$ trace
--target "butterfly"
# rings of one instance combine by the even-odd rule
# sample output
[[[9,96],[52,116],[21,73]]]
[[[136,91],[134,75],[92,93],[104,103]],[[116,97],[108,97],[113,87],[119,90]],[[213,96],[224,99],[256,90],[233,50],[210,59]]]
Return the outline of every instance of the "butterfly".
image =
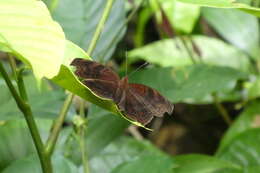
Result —
[[[82,79],[82,83],[85,85],[93,92],[97,95],[103,98],[110,99],[115,103],[120,111],[128,118],[134,121],[136,121],[144,125],[148,124],[152,120],[154,116],[158,117],[162,117],[166,113],[170,115],[172,114],[174,107],[172,103],[162,96],[159,92],[154,89],[144,85],[140,84],[129,83],[127,75],[121,79],[112,69],[101,64],[97,62],[80,58],[76,58],[72,61],[71,65],[76,67],[75,73],[78,77]]]

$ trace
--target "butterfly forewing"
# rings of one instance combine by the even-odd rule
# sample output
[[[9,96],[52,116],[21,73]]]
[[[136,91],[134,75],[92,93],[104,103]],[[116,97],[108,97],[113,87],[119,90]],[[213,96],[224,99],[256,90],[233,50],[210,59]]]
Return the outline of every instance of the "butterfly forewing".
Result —
[[[85,79],[97,79],[101,80],[110,81],[117,83],[120,79],[118,75],[111,69],[110,68],[103,65],[94,61],[92,61],[80,58],[77,58],[72,61],[71,65],[76,67],[76,69],[75,74],[79,77]]]
[[[79,77],[83,79],[83,83],[89,88],[97,95],[104,98],[113,99],[113,97],[118,87],[118,82],[120,79],[119,77],[114,71],[107,67],[97,62],[79,58],[75,58],[71,64],[72,65],[76,67],[76,69],[75,74]]]

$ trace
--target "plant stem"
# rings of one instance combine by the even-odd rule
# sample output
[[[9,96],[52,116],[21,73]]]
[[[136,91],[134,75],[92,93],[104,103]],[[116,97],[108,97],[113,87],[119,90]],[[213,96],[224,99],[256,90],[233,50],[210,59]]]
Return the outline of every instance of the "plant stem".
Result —
[[[85,115],[85,102],[82,98],[80,101],[79,115],[83,118]]]
[[[86,123],[82,124],[79,128],[79,142],[81,154],[82,160],[84,171],[84,173],[88,173],[90,172],[89,169],[88,159],[88,155],[86,151],[85,144],[85,131],[87,127]],[[85,118],[85,102],[82,98],[80,102],[80,107],[79,114],[81,118],[87,121],[87,118]]]
[[[79,136],[80,134],[79,139],[80,137],[79,142],[81,153],[82,161],[83,163],[84,173],[90,173],[88,161],[88,157],[85,146],[86,145],[85,142],[85,135],[86,125],[82,125],[80,128],[80,132]]]
[[[50,11],[51,13],[56,9],[59,2],[59,0],[52,0],[50,4]]]
[[[217,94],[212,94],[212,96],[214,100],[216,106],[219,112],[223,118],[224,120],[227,124],[228,125],[230,126],[232,123],[232,121],[226,109],[225,108],[219,101]]]
[[[17,73],[16,68],[17,70],[16,65],[16,63],[14,58],[13,55],[9,54],[8,55],[9,63],[11,67],[13,75],[15,80],[17,81],[18,77],[17,79]]]
[[[93,37],[88,48],[87,52],[90,56],[91,55],[95,48],[98,40],[104,27],[106,21],[108,17],[112,7],[114,0],[107,0],[107,1],[104,11],[100,20],[98,24]]]
[[[30,132],[39,157],[43,172],[46,173],[50,173],[52,172],[52,168],[50,158],[46,156],[43,143],[40,136],[39,131],[36,125],[36,123],[33,117],[32,111],[31,110],[30,105],[25,102],[21,98],[18,94],[10,79],[1,62],[0,63],[0,71],[6,83],[16,102],[18,107],[24,115],[25,118]]]
[[[59,134],[61,130],[62,125],[64,121],[70,106],[74,95],[71,93],[70,92],[64,103],[58,117],[55,121],[53,125],[51,133],[47,141],[45,148],[46,152],[48,155],[52,155],[53,152],[58,138]]]
[[[117,33],[110,42],[109,45],[105,51],[109,50],[113,45],[113,44],[116,40],[117,36],[120,35],[123,30],[125,25],[129,22],[138,10],[144,3],[146,0],[142,0],[142,2],[140,2],[128,16],[124,23],[121,25],[118,31],[118,35]],[[104,59],[99,60],[102,62],[103,60]]]
[[[188,45],[184,37],[180,35],[179,36],[179,37],[185,48],[193,64],[196,64],[197,63],[193,55],[193,52],[190,50]]]
[[[22,99],[26,102],[28,102],[28,98],[25,87],[23,77],[23,70],[25,69],[22,69],[18,71],[18,75],[17,82],[20,95]]]

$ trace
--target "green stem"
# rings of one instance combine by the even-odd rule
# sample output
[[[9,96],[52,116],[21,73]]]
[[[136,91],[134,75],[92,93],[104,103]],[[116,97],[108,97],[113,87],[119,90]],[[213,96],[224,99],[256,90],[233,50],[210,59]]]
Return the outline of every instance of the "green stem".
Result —
[[[57,8],[59,1],[60,0],[52,0],[50,4],[50,11],[51,13]]]
[[[85,132],[86,128],[85,130],[86,126],[84,125],[83,124],[80,128],[80,134],[79,138],[80,137],[79,141],[81,153],[82,161],[83,163],[84,173],[90,173],[88,161],[88,157],[85,146],[86,145],[85,142]]]
[[[196,64],[197,63],[193,55],[193,53],[190,49],[184,37],[180,35],[179,36],[179,37],[185,48],[193,64]]]
[[[16,67],[16,63],[14,58],[13,55],[9,54],[8,55],[9,63],[11,67],[13,75],[15,80],[17,81],[17,73],[16,69],[18,69]]]
[[[119,34],[120,36],[122,31],[123,31],[124,27],[132,18],[138,10],[144,3],[146,0],[142,0],[142,2],[140,2],[128,16],[124,23],[121,25],[118,31],[118,35],[117,33],[110,42],[108,48],[104,51],[110,50],[113,45],[113,44],[116,40]],[[99,60],[102,62],[103,60],[104,59]]]
[[[22,99],[26,102],[28,102],[28,98],[25,87],[23,77],[23,73],[24,69],[22,69],[18,71],[18,78],[17,80],[19,92]]]
[[[216,106],[219,112],[223,118],[224,120],[227,124],[228,125],[230,126],[232,123],[232,121],[227,111],[223,105],[221,104],[217,95],[218,94],[212,94],[212,96],[214,100]]]
[[[85,100],[81,99],[80,101],[80,105],[79,114],[82,118],[83,117],[85,116]]]
[[[46,173],[51,173],[52,171],[51,161],[49,157],[46,156],[43,143],[40,136],[38,128],[37,128],[35,120],[34,120],[32,112],[30,106],[25,102],[24,102],[18,94],[10,79],[1,62],[0,63],[0,72],[2,75],[6,83],[16,102],[18,107],[24,115],[25,118],[34,143],[39,157],[43,172]]]
[[[74,95],[71,93],[69,93],[69,94],[65,101],[57,119],[55,121],[53,125],[51,133],[47,141],[45,148],[48,155],[52,155],[53,152],[62,126],[68,111],[72,101]]]
[[[91,55],[95,48],[98,40],[100,36],[102,31],[104,28],[105,23],[108,17],[112,7],[114,0],[107,0],[107,2],[102,16],[98,24],[93,37],[87,51],[88,54]]]

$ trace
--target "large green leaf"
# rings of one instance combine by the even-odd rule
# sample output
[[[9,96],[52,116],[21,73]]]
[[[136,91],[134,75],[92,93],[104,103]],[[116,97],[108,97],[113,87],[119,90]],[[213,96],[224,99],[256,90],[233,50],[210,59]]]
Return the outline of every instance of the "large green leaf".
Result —
[[[167,39],[158,41],[145,46],[140,48],[135,49],[129,52],[129,61],[135,61],[141,58],[151,63],[157,64],[164,67],[169,66],[180,67],[188,65],[193,64],[191,59],[188,53],[179,38],[174,39]],[[249,61],[246,55],[241,51],[227,44],[220,40],[203,36],[193,36],[191,38],[201,53],[201,58],[204,63],[214,65],[223,66],[227,66],[239,69],[243,71],[248,71],[250,67]],[[191,44],[189,40],[187,40],[188,44],[189,44],[190,50],[193,50]],[[193,53],[196,58],[196,54],[194,51]]]
[[[176,165],[173,170],[173,172],[184,173],[192,172],[193,173],[238,173],[242,173],[242,170],[239,165],[236,165],[230,162],[224,161],[214,157],[210,156],[194,154],[189,154],[191,155],[184,155],[173,157],[174,163]]]
[[[106,1],[102,0],[81,0],[77,1],[71,0],[60,0],[57,7],[53,12],[53,18],[59,22],[63,28],[67,38],[86,50],[88,47],[95,31],[97,24],[100,20],[102,14],[106,3]],[[99,60],[108,59],[113,53],[117,43],[123,36],[124,32],[119,33],[119,29],[123,26],[125,18],[125,4],[124,0],[115,0],[113,7],[106,23],[103,31],[97,43],[95,50],[92,55],[93,59]]]
[[[165,156],[163,153],[149,142],[145,140],[141,141],[139,141],[129,137],[121,137],[114,141],[109,145],[101,152],[94,157],[90,160],[90,164],[91,172],[96,173],[109,173],[115,168],[123,163],[128,163],[128,162],[136,160],[144,156],[149,154],[158,156],[159,155]]]
[[[219,0],[215,1],[211,0],[178,0],[178,1],[186,3],[196,4],[196,5],[209,7],[222,8],[232,8],[239,9],[256,16],[260,17],[260,9],[258,8],[253,7],[243,3],[239,3],[231,0]]]
[[[39,159],[38,160],[38,156],[34,155],[30,155],[30,156],[20,159],[14,162],[2,172],[5,173],[16,173],[19,169],[19,173],[42,173],[42,172]],[[78,171],[77,167],[70,161],[64,157],[60,155],[54,155],[53,159],[52,160],[53,168],[53,172],[58,173],[77,173]]]
[[[245,167],[258,166],[260,166],[260,150],[259,146],[260,140],[260,128],[255,128],[257,129],[253,129],[247,130],[241,133],[232,139],[232,140],[224,149],[217,153],[217,157],[234,163]]]
[[[253,57],[256,58],[260,58],[259,55],[260,54],[259,47],[259,39],[260,37],[259,32],[259,28],[258,19],[255,17],[251,15],[244,13],[244,12],[232,9],[221,9],[207,8],[203,8],[202,12],[203,16],[209,23],[211,25],[217,30],[217,32],[234,45],[243,50]]]
[[[43,77],[51,78],[57,74],[62,61],[64,55],[65,45],[65,37],[63,32],[59,24],[53,21],[46,7],[42,1],[34,0],[26,0],[22,1],[18,0],[6,0],[4,1],[0,1],[0,44],[3,51],[8,51],[14,54],[23,61],[23,62],[32,67],[35,76],[39,79]]]
[[[98,107],[94,105],[91,105],[88,112],[88,127],[86,130],[86,147],[88,151],[88,154],[90,158],[94,157],[100,153],[104,148],[117,138],[122,135],[122,134],[129,124],[128,122],[118,116],[113,115],[113,114]],[[72,150],[68,151],[68,156],[72,158],[76,163],[79,163],[81,158],[80,151],[74,149],[79,147],[77,146],[79,145],[75,139],[72,139],[69,144],[71,149]]]
[[[26,120],[12,120],[8,121],[0,121],[0,139],[1,137],[0,144],[0,171],[7,166],[13,161],[24,157],[31,153],[36,152],[29,130],[25,121]],[[44,141],[48,136],[48,135],[52,122],[51,120],[37,119],[37,124],[41,134],[41,138],[42,137]]]
[[[252,128],[259,128],[260,126],[260,121],[259,123],[260,117],[260,102],[258,101],[256,101],[245,108],[245,110],[240,114],[238,118],[232,125],[222,139],[217,153],[223,152],[223,151],[233,140],[235,138],[241,134],[243,132]]]
[[[244,79],[246,75],[234,69],[227,67],[223,67],[204,65],[192,65],[187,67],[179,68],[152,68],[137,72],[130,76],[130,82],[141,83],[145,84],[154,88],[158,90],[165,96],[173,102],[186,102],[199,103],[208,102],[212,101],[211,94],[215,92],[228,93],[233,90],[236,84],[237,80]]]

